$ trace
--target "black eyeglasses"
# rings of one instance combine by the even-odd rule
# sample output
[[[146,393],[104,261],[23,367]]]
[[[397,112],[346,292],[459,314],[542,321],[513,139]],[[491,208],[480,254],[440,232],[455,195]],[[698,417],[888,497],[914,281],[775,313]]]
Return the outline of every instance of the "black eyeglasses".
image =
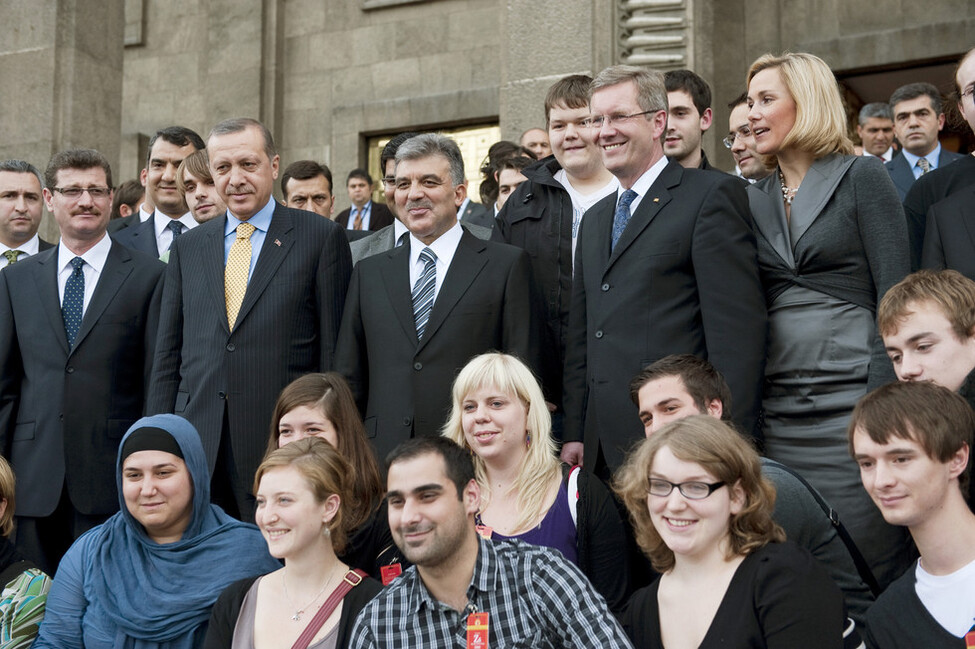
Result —
[[[111,192],[111,188],[105,187],[91,187],[87,188],[73,187],[64,188],[52,187],[53,191],[60,193],[66,198],[72,200],[78,200],[86,191],[90,195],[92,199],[103,199],[108,197]]]
[[[695,500],[700,500],[708,498],[712,493],[726,484],[725,482],[721,481],[714,483],[708,483],[697,481],[691,481],[680,483],[673,483],[666,480],[650,477],[648,491],[650,495],[658,497],[668,497],[676,487],[683,496],[688,499]]]

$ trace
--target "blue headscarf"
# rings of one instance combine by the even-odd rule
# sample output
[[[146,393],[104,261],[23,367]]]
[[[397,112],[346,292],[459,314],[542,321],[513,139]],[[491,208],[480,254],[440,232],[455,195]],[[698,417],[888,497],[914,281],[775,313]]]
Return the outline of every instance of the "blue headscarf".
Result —
[[[269,555],[265,541],[255,526],[238,521],[210,502],[209,474],[205,455],[198,432],[188,421],[175,415],[164,414],[140,419],[130,428],[121,442],[117,462],[117,481],[121,510],[93,532],[101,537],[91,544],[98,549],[92,558],[92,573],[87,575],[85,593],[89,599],[99,602],[116,628],[115,646],[130,649],[191,649],[203,638],[197,638],[197,630],[208,621],[212,605],[224,588],[236,580],[273,571],[282,565]],[[122,490],[122,452],[129,437],[141,428],[159,428],[171,434],[181,450],[193,484],[192,517],[181,539],[175,543],[159,544],[150,539],[142,526],[127,509]]]

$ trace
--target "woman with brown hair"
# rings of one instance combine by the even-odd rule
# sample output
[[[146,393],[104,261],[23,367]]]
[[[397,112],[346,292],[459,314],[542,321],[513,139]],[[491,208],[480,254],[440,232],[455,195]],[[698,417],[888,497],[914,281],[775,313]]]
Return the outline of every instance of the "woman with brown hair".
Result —
[[[823,649],[842,647],[845,618],[841,592],[809,553],[786,540],[783,530],[771,519],[775,497],[774,487],[762,476],[759,456],[740,435],[722,421],[700,414],[670,424],[637,446],[618,473],[615,487],[630,514],[638,544],[661,575],[659,580],[634,594],[621,621],[635,646],[672,649],[723,646],[742,648]]]
[[[353,567],[362,569],[374,578],[387,582],[408,566],[393,542],[388,525],[383,487],[378,466],[347,382],[339,373],[305,374],[283,389],[273,411],[267,454],[292,442],[312,436],[321,438],[333,445],[351,466],[353,478],[348,496],[343,502],[349,538],[341,558]]]

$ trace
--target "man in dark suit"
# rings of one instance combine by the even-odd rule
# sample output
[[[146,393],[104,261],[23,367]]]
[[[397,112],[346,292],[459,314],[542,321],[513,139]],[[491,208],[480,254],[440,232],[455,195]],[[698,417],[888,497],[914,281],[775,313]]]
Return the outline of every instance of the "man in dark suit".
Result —
[[[476,354],[494,350],[515,354],[537,369],[541,325],[533,310],[528,253],[514,247],[480,240],[463,229],[457,221],[457,208],[466,195],[463,159],[455,142],[438,134],[424,134],[405,141],[396,153],[395,198],[397,209],[409,231],[408,243],[359,261],[354,270],[339,338],[337,367],[348,379],[379,458],[411,436],[438,435],[451,407],[451,384],[458,371]]]
[[[271,135],[259,121],[241,118],[223,121],[210,132],[207,149],[217,191],[228,207],[226,212],[178,238],[171,250],[149,404],[150,413],[171,412],[186,417],[200,432],[211,471],[214,501],[247,520],[253,517],[252,479],[265,450],[272,411],[280,390],[303,373],[332,370],[336,339],[351,268],[348,244],[338,225],[315,214],[278,205],[271,196],[279,162]]]
[[[372,201],[373,181],[371,176],[363,169],[355,169],[349,173],[347,181],[347,189],[352,205],[339,213],[335,219],[336,223],[349,230],[358,230],[377,231],[391,224],[394,218],[392,213],[386,205]]]
[[[896,187],[902,203],[916,179],[925,174],[960,158],[961,154],[944,150],[937,136],[944,126],[945,120],[940,91],[931,83],[912,83],[899,88],[891,95],[890,102],[894,117],[894,130],[903,149],[885,165]]]
[[[564,379],[565,432],[562,458],[569,463],[582,463],[603,476],[618,467],[628,446],[643,435],[635,406],[627,398],[629,381],[641,368],[671,353],[690,353],[708,360],[726,376],[734,397],[732,417],[747,435],[755,430],[765,354],[766,313],[747,198],[741,181],[726,174],[681,167],[663,156],[662,138],[667,124],[667,98],[661,74],[629,66],[606,68],[592,83],[590,124],[605,165],[620,181],[620,192],[593,205],[582,221],[577,244]]]
[[[42,217],[42,179],[39,170],[31,164],[21,160],[0,160],[0,269],[54,246],[36,236]]]
[[[192,153],[205,147],[203,140],[196,132],[184,127],[174,126],[157,131],[150,142],[146,168],[141,172],[148,199],[155,207],[151,216],[143,222],[120,229],[113,235],[117,241],[131,248],[159,257],[168,251],[174,239],[197,225],[177,187],[177,170],[182,160]]]
[[[46,570],[53,570],[73,539],[118,510],[115,463],[119,441],[130,425],[142,415],[159,310],[163,264],[157,259],[127,249],[105,236],[111,208],[111,171],[107,160],[95,150],[69,150],[54,155],[46,170],[44,198],[61,231],[60,245],[11,266],[0,273],[0,439],[4,456],[10,459],[17,476],[17,546]]]
[[[326,218],[332,218],[334,207],[334,202],[332,174],[328,166],[312,160],[300,160],[292,163],[283,172],[280,184],[285,203],[289,207],[314,212]]]

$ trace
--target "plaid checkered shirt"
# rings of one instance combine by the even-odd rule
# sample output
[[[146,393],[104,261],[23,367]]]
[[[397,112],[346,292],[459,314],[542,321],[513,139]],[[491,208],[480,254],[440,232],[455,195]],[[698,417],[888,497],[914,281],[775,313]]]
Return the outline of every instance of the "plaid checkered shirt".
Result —
[[[361,612],[356,621],[349,646],[353,649],[426,647],[467,649],[466,626],[468,613],[475,611],[489,613],[489,648],[494,649],[521,647],[536,649],[598,647],[602,649],[631,648],[631,644],[601,597],[577,567],[552,550],[518,541],[494,542],[479,537],[479,550],[472,580],[467,592],[469,609],[459,612],[434,599],[423,584],[416,567],[412,567],[381,592]]]

